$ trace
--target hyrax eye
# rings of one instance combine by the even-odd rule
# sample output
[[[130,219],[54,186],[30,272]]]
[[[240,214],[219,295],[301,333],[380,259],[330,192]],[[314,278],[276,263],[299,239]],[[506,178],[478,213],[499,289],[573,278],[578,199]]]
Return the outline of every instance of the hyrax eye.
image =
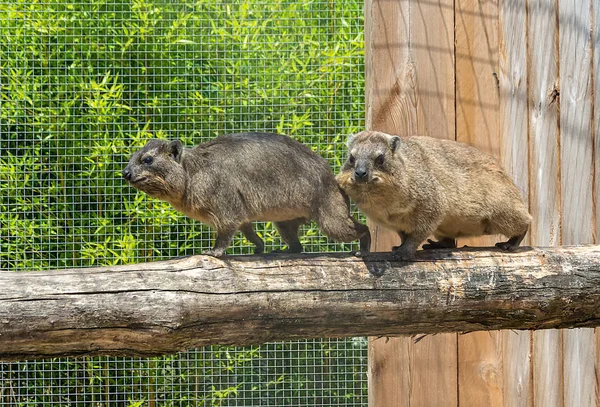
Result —
[[[384,159],[385,159],[383,154],[379,154],[381,155],[378,155],[375,161],[377,165],[383,165],[384,161]]]
[[[148,164],[148,165],[152,164],[153,160],[154,159],[150,156],[148,156],[144,158],[143,161],[144,164]]]
[[[354,165],[355,161],[355,157],[352,155],[350,155],[348,159],[350,165]]]

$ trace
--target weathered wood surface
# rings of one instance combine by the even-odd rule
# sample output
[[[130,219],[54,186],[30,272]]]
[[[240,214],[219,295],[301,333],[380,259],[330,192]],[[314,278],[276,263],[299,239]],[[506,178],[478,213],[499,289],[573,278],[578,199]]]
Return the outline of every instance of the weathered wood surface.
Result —
[[[512,254],[476,249],[420,253],[418,261],[411,263],[393,261],[389,256],[381,254],[362,259],[346,255],[262,256],[243,256],[220,259],[200,255],[180,260],[113,267],[36,272],[0,272],[0,360],[17,360],[46,357],[108,354],[131,355],[156,355],[208,344],[249,344],[284,339],[365,335],[382,336],[503,329],[532,329],[600,326],[600,246],[577,246],[543,249],[528,249]]]
[[[455,140],[454,3],[450,0],[437,0],[422,2],[375,0],[365,0],[366,128],[396,134],[415,134]],[[457,371],[457,336],[454,332],[426,337],[417,343],[410,337],[387,338],[373,337],[369,338],[369,407],[393,407],[427,405],[443,406],[456,406],[458,402]],[[369,223],[373,234],[373,246],[376,251],[387,251],[399,243],[398,235]]]
[[[566,0],[558,2],[559,38],[560,103],[561,171],[562,244],[594,243],[596,226],[596,214],[594,210],[594,164],[593,160],[594,144],[594,136],[592,130],[592,68],[591,5],[590,0]],[[596,399],[594,355],[594,331],[590,329],[582,329],[563,332],[563,364],[564,390],[563,401],[565,407],[591,407],[596,405]]]

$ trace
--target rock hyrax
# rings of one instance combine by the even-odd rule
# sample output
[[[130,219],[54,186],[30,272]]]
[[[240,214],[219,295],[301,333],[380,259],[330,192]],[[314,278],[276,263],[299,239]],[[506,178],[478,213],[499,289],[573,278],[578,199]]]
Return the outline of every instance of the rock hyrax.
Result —
[[[240,230],[256,247],[255,254],[264,250],[263,242],[253,229],[252,221],[272,221],[291,252],[302,252],[302,246],[297,236],[299,225],[314,219],[322,231],[333,240],[347,242],[360,239],[360,252],[369,252],[370,236],[367,226],[358,222],[350,215],[349,200],[339,186],[326,160],[304,145],[287,136],[265,133],[241,133],[221,136],[192,148],[185,148],[181,141],[150,140],[142,149],[134,153],[123,173],[123,177],[134,187],[154,197],[170,203],[177,210],[192,218],[208,224],[216,229],[217,235],[213,249],[204,253],[218,257],[223,255],[236,231]]]
[[[531,218],[516,186],[499,164],[491,157],[468,145],[453,141],[418,136],[410,137],[400,137],[372,131],[364,131],[348,138],[348,157],[337,179],[342,188],[357,204],[360,210],[379,225],[397,232],[402,240],[401,246],[394,247],[393,254],[397,258],[410,260],[421,243],[430,235],[434,235],[438,241],[431,241],[423,246],[424,249],[457,247],[455,238],[494,234],[502,234],[509,238],[506,242],[496,243],[497,247],[511,251],[517,248],[528,230]]]

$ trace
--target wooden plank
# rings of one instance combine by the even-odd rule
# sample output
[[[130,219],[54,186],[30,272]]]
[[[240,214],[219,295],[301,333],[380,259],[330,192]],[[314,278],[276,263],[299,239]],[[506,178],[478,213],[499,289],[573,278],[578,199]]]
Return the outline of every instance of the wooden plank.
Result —
[[[596,383],[594,361],[595,342],[594,335],[594,329],[588,328],[564,330],[563,335],[564,377],[564,406],[579,406],[583,407],[596,406]]]
[[[380,0],[365,0],[365,27],[367,128],[394,134],[410,135],[416,134],[455,139],[454,84],[454,39],[452,2],[448,0],[436,0],[429,2],[411,2]]]
[[[530,169],[530,212],[534,219],[529,232],[532,243],[536,245],[552,246],[560,244],[560,167],[559,118],[558,112],[559,102],[557,20],[555,0],[529,0],[528,24],[529,28],[529,93]]]
[[[593,129],[595,138],[594,175],[594,188],[596,207],[595,206],[596,222],[596,232],[595,237],[597,243],[600,230],[600,220],[598,219],[600,212],[600,204],[597,194],[600,187],[600,91],[600,50],[597,45],[600,44],[600,5],[597,1],[591,3],[593,9],[591,14],[593,17],[592,31],[593,35],[593,78],[594,90],[593,111],[594,125]],[[600,371],[600,328],[595,328],[595,366],[596,372]],[[600,374],[596,374],[596,405],[600,407]]]
[[[528,82],[527,39],[527,15],[525,2],[501,1],[499,12],[499,121],[500,161],[515,182],[525,200],[529,200],[529,162],[527,86]],[[502,331],[499,338],[502,346],[503,402],[505,406],[529,406],[533,404],[531,354],[531,331]],[[524,244],[530,243],[530,237],[526,236]]]
[[[595,220],[592,194],[593,188],[593,163],[592,159],[594,146],[592,133],[591,66],[590,9],[590,0],[560,0],[559,4],[559,44],[560,66],[560,130],[561,136],[562,244],[594,243]]]
[[[501,1],[499,12],[499,75],[498,79],[499,91],[499,128],[498,141],[501,146],[497,156],[507,172],[515,182],[522,196],[527,201],[529,196],[528,151],[528,112],[527,93],[527,28],[525,2]],[[480,136],[476,136],[475,141],[479,140]]]
[[[494,0],[487,2],[481,2],[474,0],[456,0],[455,5],[456,98],[456,124],[457,140],[470,144],[497,157],[500,157],[499,90],[498,19],[498,2]],[[462,334],[458,339],[458,369],[459,405],[495,406],[503,404],[503,378],[501,352],[501,341],[502,335],[498,332]],[[492,245],[497,241],[497,237],[485,237],[474,239],[459,239],[459,245]]]
[[[498,51],[498,31],[497,27],[498,13],[498,0],[482,2],[474,0],[456,0],[455,7],[456,97],[456,124],[457,140],[471,144],[498,157],[500,149],[498,114],[499,104],[498,74],[499,70]]]
[[[563,351],[562,347],[563,343],[561,330],[545,330],[534,332],[533,341],[533,390],[534,406],[546,407],[563,406],[564,385],[563,380]]]
[[[554,246],[560,244],[560,165],[559,122],[558,109],[559,105],[557,13],[555,0],[528,0],[528,63],[529,69],[528,86],[529,102],[530,180],[530,210],[533,220],[529,234],[531,243],[535,245]],[[562,332],[558,330],[533,331],[532,357],[533,369],[533,394],[534,406],[543,407],[561,406],[563,399],[563,377]]]
[[[394,134],[424,134],[436,137],[455,139],[454,84],[454,33],[452,0],[436,0],[429,2],[417,2],[365,0],[366,102],[367,128]],[[423,405],[457,406],[457,334],[444,334],[426,338],[416,344],[411,338],[391,338],[369,341],[369,406]],[[401,242],[396,234],[370,224],[373,234],[373,250],[387,250]]]
[[[484,406],[488,407],[503,406],[503,381],[504,375],[502,371],[501,342],[499,332],[477,332],[459,336],[458,348],[459,388],[459,405],[470,406]]]
[[[456,393],[456,357],[440,357],[440,354],[456,355],[457,343],[455,334],[442,334],[433,336],[426,336],[417,341],[417,337],[406,338],[370,337],[369,356],[369,405],[386,406],[400,406],[457,405],[456,398],[446,392],[452,387]],[[455,372],[453,376],[444,372]],[[387,386],[387,391],[383,391],[383,385]]]
[[[589,0],[566,0],[558,2],[559,36],[560,106],[561,170],[562,244],[594,242],[595,220],[593,189],[593,157],[592,108],[591,57],[592,53],[590,8],[591,4]],[[566,330],[563,334],[564,376],[564,406],[595,406],[596,385],[594,378],[594,340],[593,329]]]
[[[456,0],[455,5],[456,105],[456,140],[470,144],[496,157],[500,157],[501,143],[499,125],[499,66],[498,43],[498,0],[482,2],[475,0]],[[459,245],[480,246],[493,246],[498,240],[498,236],[463,239],[459,239]]]

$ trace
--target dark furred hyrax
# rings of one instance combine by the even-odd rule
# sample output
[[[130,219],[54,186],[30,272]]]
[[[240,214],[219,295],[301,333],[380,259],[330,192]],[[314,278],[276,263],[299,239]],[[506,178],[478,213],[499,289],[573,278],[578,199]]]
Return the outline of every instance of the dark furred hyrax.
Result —
[[[470,146],[458,142],[418,136],[410,137],[400,137],[372,131],[364,131],[348,138],[348,158],[337,178],[340,185],[357,204],[360,210],[379,225],[397,232],[402,240],[401,246],[394,247],[393,254],[397,259],[412,260],[418,247],[432,233],[438,241],[428,240],[423,249],[456,247],[456,238],[460,237],[501,234],[509,238],[506,242],[496,243],[497,247],[511,251],[516,250],[528,230],[531,218],[518,190],[512,180],[493,158]]]
[[[302,246],[297,236],[299,225],[314,219],[322,231],[333,240],[347,242],[360,239],[360,252],[369,252],[370,236],[368,227],[358,222],[350,215],[349,200],[338,185],[326,160],[304,145],[286,136],[274,134],[254,132],[224,135],[192,148],[185,148],[181,141],[150,140],[142,149],[134,153],[123,173],[123,177],[134,187],[151,196],[170,203],[177,210],[194,219],[207,223],[216,229],[217,235],[213,249],[204,253],[218,257],[223,255],[236,231],[240,230],[256,247],[254,253],[261,253],[264,248],[263,242],[253,229],[252,221],[272,221],[289,248],[288,252],[302,252]]]

